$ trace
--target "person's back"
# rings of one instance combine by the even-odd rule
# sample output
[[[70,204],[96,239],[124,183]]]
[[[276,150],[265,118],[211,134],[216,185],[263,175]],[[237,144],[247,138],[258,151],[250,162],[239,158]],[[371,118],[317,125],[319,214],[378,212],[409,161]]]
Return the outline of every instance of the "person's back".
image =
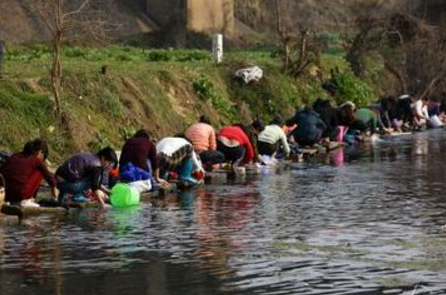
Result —
[[[258,141],[260,145],[258,147],[262,147],[262,143],[266,143],[269,145],[274,145],[270,147],[266,154],[271,155],[276,152],[279,146],[279,141],[281,142],[284,149],[285,155],[289,155],[290,151],[290,148],[287,141],[287,137],[284,131],[279,125],[275,124],[271,124],[266,126],[263,131],[259,134]],[[262,154],[265,154],[265,152],[259,152]],[[265,151],[267,150],[261,148]]]
[[[215,132],[212,126],[208,124],[204,123],[196,123],[188,128],[185,134],[186,138],[191,142],[196,152],[199,152],[211,150],[216,150],[216,137]]]
[[[5,164],[1,167],[0,173],[4,176],[6,184],[6,197],[5,201],[10,202],[20,202],[22,199],[22,190],[24,186],[32,174],[37,170],[40,165],[45,165],[43,161],[37,158],[33,155],[26,155],[22,153],[18,153],[11,156]]]
[[[175,152],[182,148],[186,146],[193,146],[190,142],[183,138],[177,137],[166,137],[159,141],[156,145],[156,149],[158,154],[162,153],[168,156],[172,156]]]
[[[293,136],[296,142],[297,142],[301,145],[311,145],[317,142],[321,137],[326,128],[325,124],[319,117],[317,113],[310,109],[308,109],[301,111],[297,112],[292,119],[287,121],[287,125],[297,124],[297,128],[293,132]]]
[[[45,141],[38,139],[28,142],[21,153],[13,154],[4,164],[0,169],[0,172],[3,176],[5,180],[6,201],[16,203],[31,199],[36,194],[42,180],[45,179],[50,186],[52,190],[53,197],[57,194],[55,190],[56,185],[56,181],[53,174],[49,170],[44,160],[48,154],[47,146]]]
[[[153,169],[157,169],[156,154],[156,147],[149,139],[140,137],[134,137],[127,140],[123,146],[121,154],[119,164],[121,168],[129,162],[138,167],[144,170],[149,171],[147,161],[150,160]]]
[[[218,140],[228,147],[234,147],[241,146],[245,148],[245,153],[243,161],[245,164],[253,161],[254,157],[254,150],[250,140],[242,128],[238,126],[226,126],[221,128],[218,134]]]
[[[332,106],[329,101],[321,101],[317,107],[318,108],[314,108],[314,111],[319,114],[321,121],[322,119],[327,126],[327,130],[330,131],[334,130],[338,125],[337,113],[337,109]]]
[[[374,133],[378,127],[378,114],[372,110],[368,108],[362,108],[357,110],[356,109],[355,115],[358,120],[366,124],[367,128],[368,127],[372,133]]]
[[[89,177],[93,174],[100,172],[101,168],[100,160],[97,155],[90,153],[80,153],[73,156],[62,164],[56,171],[56,176],[60,177],[69,182],[75,182]]]

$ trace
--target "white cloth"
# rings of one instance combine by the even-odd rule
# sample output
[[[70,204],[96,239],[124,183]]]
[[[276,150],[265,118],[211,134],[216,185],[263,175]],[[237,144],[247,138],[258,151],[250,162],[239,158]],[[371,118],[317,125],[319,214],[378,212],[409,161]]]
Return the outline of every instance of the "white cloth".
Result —
[[[128,183],[129,186],[133,188],[141,194],[141,193],[148,192],[152,189],[152,185],[150,180],[139,180],[141,181],[136,181]]]
[[[438,128],[444,126],[444,125],[437,115],[434,115],[429,118],[429,125],[434,128]]]
[[[235,76],[241,78],[245,83],[246,84],[250,83],[252,81],[258,82],[263,76],[263,71],[258,66],[255,66],[251,67],[238,70],[235,72]]]
[[[284,150],[285,154],[289,155],[290,151],[290,149],[285,132],[283,130],[280,126],[274,124],[272,125],[267,125],[263,131],[259,134],[258,139],[259,142],[263,142],[271,144],[275,144],[280,140],[282,143]]]

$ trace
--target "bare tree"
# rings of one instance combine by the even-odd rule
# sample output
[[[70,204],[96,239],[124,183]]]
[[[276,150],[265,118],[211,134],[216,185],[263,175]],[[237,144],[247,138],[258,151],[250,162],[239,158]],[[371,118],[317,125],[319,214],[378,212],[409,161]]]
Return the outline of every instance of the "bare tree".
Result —
[[[304,25],[292,21],[290,15],[284,12],[291,10],[291,3],[279,0],[275,0],[276,20],[276,31],[280,44],[284,70],[294,77],[299,76],[310,64],[319,64],[320,46],[316,40],[316,36]],[[282,6],[285,4],[287,5],[286,9]]]
[[[34,0],[32,4],[32,10],[37,13],[51,35],[51,42],[53,51],[52,62],[50,73],[51,79],[51,87],[54,95],[55,109],[57,115],[60,119],[62,114],[61,105],[62,61],[62,47],[64,40],[71,38],[75,38],[80,34],[85,36],[89,35],[96,40],[104,40],[107,31],[113,27],[107,19],[106,7],[105,3],[100,0],[81,0],[77,1],[63,0]]]
[[[378,17],[362,17],[357,20],[357,33],[346,56],[354,73],[359,76],[364,76],[366,69],[366,65],[362,63],[363,57],[372,52],[380,54],[384,62],[384,67],[400,83],[399,93],[408,91],[421,97],[427,96],[434,92],[440,84],[445,84],[446,68],[446,36],[440,27],[431,25],[407,12],[400,12]]]

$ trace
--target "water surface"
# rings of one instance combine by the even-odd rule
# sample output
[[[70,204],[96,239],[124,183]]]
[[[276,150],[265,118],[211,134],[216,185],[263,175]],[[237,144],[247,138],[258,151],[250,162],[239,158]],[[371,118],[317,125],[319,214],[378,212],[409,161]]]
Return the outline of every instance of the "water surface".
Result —
[[[7,220],[0,221],[0,294],[83,294],[111,295],[134,294],[446,294],[446,186],[444,168],[446,157],[446,131],[440,130],[386,139],[359,147],[350,147],[305,163],[294,164],[275,172],[264,170],[259,175],[239,181],[216,184],[153,201],[134,208],[104,212],[93,210],[79,211],[62,220],[44,216],[29,219],[21,224]]]

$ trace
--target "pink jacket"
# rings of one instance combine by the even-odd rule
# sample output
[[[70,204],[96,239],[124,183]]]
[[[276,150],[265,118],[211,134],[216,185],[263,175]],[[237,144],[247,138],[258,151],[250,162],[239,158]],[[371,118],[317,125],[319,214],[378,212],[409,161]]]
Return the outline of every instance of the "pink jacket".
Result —
[[[216,137],[215,132],[212,126],[208,124],[202,123],[197,123],[189,127],[185,134],[186,138],[192,143],[194,150],[198,152],[210,150],[216,150]]]

